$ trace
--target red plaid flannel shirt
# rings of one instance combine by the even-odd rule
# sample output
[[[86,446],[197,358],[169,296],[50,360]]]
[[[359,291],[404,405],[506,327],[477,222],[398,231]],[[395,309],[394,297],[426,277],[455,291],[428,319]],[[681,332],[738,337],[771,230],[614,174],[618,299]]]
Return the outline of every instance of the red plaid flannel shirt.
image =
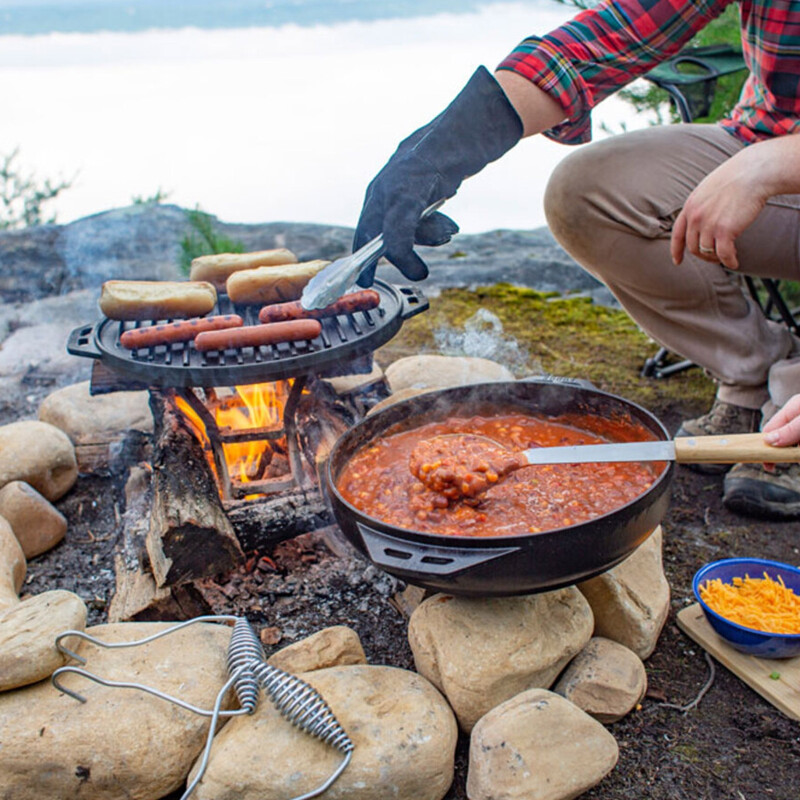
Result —
[[[705,25],[720,14],[734,0],[606,0],[594,8],[579,13],[572,20],[543,37],[526,37],[498,67],[515,71],[530,80],[557,100],[565,110],[565,121],[545,134],[563,143],[576,144],[591,140],[590,111],[597,103],[680,50]],[[731,115],[720,124],[747,144],[800,129],[800,3],[796,0],[740,0],[743,56],[750,72],[740,98]]]

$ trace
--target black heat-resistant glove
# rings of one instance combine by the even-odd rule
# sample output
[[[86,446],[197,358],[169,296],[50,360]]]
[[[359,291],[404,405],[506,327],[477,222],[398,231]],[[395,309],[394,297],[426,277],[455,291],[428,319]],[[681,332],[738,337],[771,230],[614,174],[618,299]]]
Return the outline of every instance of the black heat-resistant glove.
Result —
[[[427,125],[416,131],[401,143],[388,162],[369,185],[355,235],[353,249],[357,249],[379,234],[383,234],[386,258],[410,280],[422,280],[429,274],[426,264],[413,250],[414,244],[439,245],[448,242],[459,227],[449,218],[437,212],[420,221],[422,211],[436,201],[453,196],[464,179],[476,173],[511,149],[521,139],[523,128],[521,120],[497,81],[485,67],[479,67],[464,88],[446,109]],[[370,286],[374,280],[374,265],[362,274],[358,281],[361,286]]]

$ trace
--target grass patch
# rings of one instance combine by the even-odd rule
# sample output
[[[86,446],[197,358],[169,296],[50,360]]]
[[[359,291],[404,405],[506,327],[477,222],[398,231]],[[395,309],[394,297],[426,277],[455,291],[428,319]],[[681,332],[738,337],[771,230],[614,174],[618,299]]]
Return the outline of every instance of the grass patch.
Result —
[[[490,335],[506,343],[514,342],[514,359],[508,357],[509,347],[499,349],[493,359],[508,366],[518,378],[536,374],[548,374],[589,380],[599,389],[622,396],[658,413],[671,408],[687,414],[704,413],[714,399],[714,383],[697,367],[658,381],[640,376],[642,364],[659,349],[636,325],[625,312],[596,305],[587,297],[570,298],[502,284],[474,289],[445,289],[438,297],[430,298],[430,310],[405,322],[400,332],[376,353],[378,363],[384,367],[401,357],[422,353],[442,353],[452,355],[480,355],[467,346],[460,349],[458,333],[473,325],[477,315],[499,320]]]

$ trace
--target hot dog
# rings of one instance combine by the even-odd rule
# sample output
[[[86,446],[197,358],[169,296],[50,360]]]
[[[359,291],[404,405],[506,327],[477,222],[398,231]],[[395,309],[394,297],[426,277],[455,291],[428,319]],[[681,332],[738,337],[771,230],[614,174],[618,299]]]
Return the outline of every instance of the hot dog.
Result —
[[[316,320],[307,319],[280,322],[199,333],[194,342],[195,348],[200,351],[222,350],[245,347],[275,344],[283,342],[309,340],[318,336],[321,332],[321,323]]]
[[[304,309],[299,301],[274,304],[263,307],[259,313],[259,319],[263,323],[302,319],[318,319],[373,309],[380,304],[380,294],[371,288],[344,295],[333,303],[323,308],[310,310]]]
[[[225,315],[192,319],[125,331],[120,337],[120,344],[127,349],[147,348],[162,345],[193,340],[201,332],[241,327],[244,323],[239,315]]]

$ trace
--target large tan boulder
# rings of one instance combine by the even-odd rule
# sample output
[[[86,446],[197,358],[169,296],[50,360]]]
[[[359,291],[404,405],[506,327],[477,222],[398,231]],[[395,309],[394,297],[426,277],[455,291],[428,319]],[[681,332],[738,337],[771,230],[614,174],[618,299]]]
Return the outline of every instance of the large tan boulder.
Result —
[[[354,745],[352,761],[335,783],[324,793],[325,800],[376,800],[381,797],[396,800],[442,800],[452,783],[457,726],[451,710],[436,688],[414,672],[383,666],[345,666],[305,673],[300,676],[320,693]],[[206,774],[196,789],[196,800],[256,800],[296,797],[321,785],[342,761],[342,753],[291,725],[266,699],[252,716],[236,717],[216,736]]]
[[[60,692],[48,680],[0,694],[0,797],[18,800],[157,800],[180,788],[195,759],[204,747],[208,719],[140,691],[103,686],[76,675],[62,675],[63,684],[86,698],[84,704]],[[113,681],[136,681],[156,688],[202,708],[211,708],[219,690],[227,678],[226,653],[231,631],[230,627],[198,623],[139,647],[108,649],[73,640],[64,643],[88,659],[85,669]],[[88,633],[113,642],[138,640],[170,626],[164,623],[120,623],[89,628]]]
[[[470,742],[467,796],[472,800],[570,800],[598,783],[615,767],[618,757],[618,746],[613,736],[597,721],[561,696],[543,689],[531,689],[512,698],[488,713],[475,725]]]
[[[437,594],[422,602],[413,613],[409,622],[409,639],[417,670],[442,691],[455,712],[461,727],[467,732],[488,711],[517,694],[533,687],[549,688],[571,659],[582,650],[592,636],[593,620],[589,605],[575,586],[535,595],[501,598],[468,598]]]
[[[55,501],[65,494],[76,483],[78,472],[74,448],[68,436],[58,428],[42,421],[24,420],[0,427],[0,488],[13,481],[23,481],[29,484],[48,500]]]
[[[332,667],[367,663],[365,654],[357,633],[347,626],[339,625],[323,629],[274,653],[268,660],[269,664],[281,670],[295,674]]]
[[[68,659],[56,648],[56,636],[68,630],[83,630],[86,624],[87,610],[83,600],[72,592],[61,590],[52,590],[30,597],[0,612],[0,692],[37,682],[48,677],[58,668],[64,665]]]
[[[338,395],[346,395],[371,386],[383,380],[383,371],[377,363],[373,363],[369,373],[358,373],[346,375],[329,377],[324,379]]]
[[[610,639],[626,646],[645,661],[652,653],[669,612],[670,590],[663,568],[662,553],[662,533],[660,525],[648,539],[623,562],[597,577],[579,584],[578,587],[590,604],[595,618],[595,635]]]
[[[370,416],[379,412],[399,402],[430,391],[434,391],[434,389],[417,388],[407,387],[394,392],[388,397],[375,404],[369,411],[367,415]]]
[[[67,519],[47,499],[28,484],[22,481],[12,481],[0,489],[0,513],[10,524],[28,560],[49,550],[62,540],[67,530]]]
[[[594,637],[566,668],[552,690],[563,696],[602,723],[609,724],[619,720],[635,708],[644,696],[647,686],[646,670],[642,661],[635,653],[623,645],[601,637]]]
[[[386,368],[385,377],[393,393],[409,388],[418,389],[444,388],[477,383],[496,381],[514,381],[514,375],[507,367],[485,358],[432,355],[417,355],[398,359]]]
[[[19,604],[19,593],[23,585],[27,570],[27,562],[21,546],[15,535],[11,526],[5,518],[0,515],[0,611]]]
[[[97,395],[90,395],[90,381],[84,381],[57,390],[46,397],[40,405],[38,416],[41,421],[54,425],[66,433],[75,445],[96,442],[106,442],[129,430],[135,430],[148,433],[153,431],[153,422],[147,391],[126,391]]]

